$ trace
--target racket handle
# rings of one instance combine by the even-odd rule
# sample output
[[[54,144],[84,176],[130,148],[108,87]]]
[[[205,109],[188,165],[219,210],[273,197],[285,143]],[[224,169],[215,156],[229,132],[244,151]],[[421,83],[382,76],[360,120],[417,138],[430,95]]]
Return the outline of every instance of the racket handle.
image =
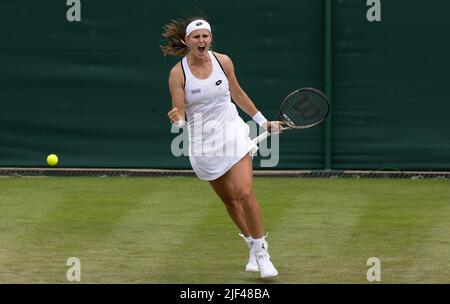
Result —
[[[270,136],[270,133],[267,131],[265,131],[265,132],[261,134],[257,137],[252,140],[255,144],[257,144],[265,139],[269,136]]]

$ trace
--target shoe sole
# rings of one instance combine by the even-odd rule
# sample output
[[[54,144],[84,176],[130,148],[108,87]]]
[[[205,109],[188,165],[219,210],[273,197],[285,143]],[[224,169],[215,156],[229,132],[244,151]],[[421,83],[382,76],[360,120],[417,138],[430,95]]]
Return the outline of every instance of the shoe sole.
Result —
[[[247,266],[245,270],[247,272],[259,272],[259,267],[249,267]]]
[[[267,279],[272,278],[278,276],[278,272],[274,273],[276,274],[272,274],[264,276],[261,275],[262,280],[263,279]]]

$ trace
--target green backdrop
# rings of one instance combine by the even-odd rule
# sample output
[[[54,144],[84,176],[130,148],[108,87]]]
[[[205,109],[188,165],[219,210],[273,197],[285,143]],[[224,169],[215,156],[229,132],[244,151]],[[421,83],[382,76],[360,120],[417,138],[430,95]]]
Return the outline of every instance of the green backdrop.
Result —
[[[324,90],[324,4],[326,0],[240,1],[179,1],[163,2],[136,0],[125,2],[100,0],[92,1],[81,0],[81,22],[68,22],[66,18],[66,0],[25,1],[1,0],[0,8],[0,166],[46,166],[45,160],[47,153],[59,154],[62,167],[104,167],[191,168],[187,157],[173,158],[169,147],[173,138],[166,114],[171,105],[167,82],[169,70],[177,62],[177,58],[164,58],[160,50],[162,26],[172,19],[189,15],[205,14],[211,21],[214,33],[214,50],[227,54],[233,59],[240,84],[267,117],[274,117],[281,101],[289,92],[299,87],[311,86]],[[366,18],[366,1],[342,0],[332,2],[332,92],[331,142],[325,142],[324,125],[307,130],[287,132],[281,137],[281,153],[278,168],[319,169],[324,168],[324,147],[330,144],[333,169],[374,169],[386,167],[405,169],[450,169],[450,125],[447,112],[450,108],[447,91],[450,23],[446,15],[450,7],[450,3],[437,0],[429,2],[400,0],[382,1],[382,21],[370,23]],[[260,166],[258,156],[254,166]],[[250,118],[241,112],[245,121]]]
[[[450,169],[450,104],[449,100],[450,62],[450,20],[448,16],[450,2],[442,0],[433,0],[428,2],[400,0],[390,1],[382,1],[382,21],[370,23],[365,19],[366,7],[357,0],[337,1],[334,9],[333,70],[333,168],[377,168],[390,167],[405,169]]]

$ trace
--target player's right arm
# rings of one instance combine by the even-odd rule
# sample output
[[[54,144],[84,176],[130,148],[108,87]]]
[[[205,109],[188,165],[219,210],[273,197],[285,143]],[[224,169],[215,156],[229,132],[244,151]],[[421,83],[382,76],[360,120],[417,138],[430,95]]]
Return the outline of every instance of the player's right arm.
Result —
[[[184,103],[185,105],[184,81],[184,76],[181,65],[181,61],[174,66],[170,72],[169,77],[169,87],[171,95],[172,103],[172,109],[168,112],[168,116],[172,123],[181,120],[185,120]]]

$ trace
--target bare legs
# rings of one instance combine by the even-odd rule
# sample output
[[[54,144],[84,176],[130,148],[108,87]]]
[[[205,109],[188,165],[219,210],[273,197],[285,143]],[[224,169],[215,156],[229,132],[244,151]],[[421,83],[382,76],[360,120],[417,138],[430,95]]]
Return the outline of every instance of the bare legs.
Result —
[[[251,157],[247,154],[224,175],[217,179],[210,182],[211,186],[223,201],[230,216],[234,222],[245,236],[250,236],[255,239],[263,237],[264,231],[260,207],[253,193],[252,187],[253,175],[252,161]]]
[[[252,186],[253,175],[252,160],[250,156],[246,155],[237,163],[223,176],[213,181],[210,181],[211,186],[223,201],[230,216],[242,232],[247,237],[251,237],[250,241],[246,239],[247,244],[250,249],[250,254],[249,261],[246,266],[246,271],[254,272],[259,270],[261,278],[271,278],[277,276],[278,272],[272,263],[268,250],[268,246],[264,236],[264,231],[261,212],[259,205],[253,193]]]

